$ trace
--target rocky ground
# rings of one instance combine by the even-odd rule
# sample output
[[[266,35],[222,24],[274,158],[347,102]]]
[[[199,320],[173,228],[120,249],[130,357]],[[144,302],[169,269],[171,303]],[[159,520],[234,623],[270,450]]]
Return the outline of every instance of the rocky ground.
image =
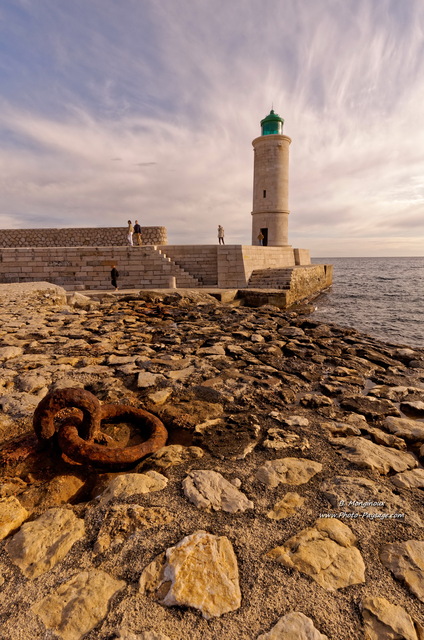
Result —
[[[202,293],[179,294],[103,295],[97,300],[69,294],[52,285],[0,285],[1,320],[0,375],[0,639],[5,640],[61,639],[184,640],[281,640],[424,639],[424,468],[424,350],[385,344],[351,329],[320,324],[307,315],[283,312],[271,306],[254,309],[222,304]],[[129,470],[109,473],[74,461],[54,450],[40,450],[32,429],[33,410],[48,391],[70,387],[85,388],[103,402],[143,407],[160,417],[170,433],[167,445]],[[133,444],[141,439],[133,424],[103,424],[107,446]]]

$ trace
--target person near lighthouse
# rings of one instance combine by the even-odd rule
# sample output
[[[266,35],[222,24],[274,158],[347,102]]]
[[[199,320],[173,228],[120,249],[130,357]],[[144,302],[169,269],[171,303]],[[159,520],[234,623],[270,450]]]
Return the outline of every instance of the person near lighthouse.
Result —
[[[220,224],[218,227],[218,238],[219,244],[225,244],[224,237],[224,229]]]

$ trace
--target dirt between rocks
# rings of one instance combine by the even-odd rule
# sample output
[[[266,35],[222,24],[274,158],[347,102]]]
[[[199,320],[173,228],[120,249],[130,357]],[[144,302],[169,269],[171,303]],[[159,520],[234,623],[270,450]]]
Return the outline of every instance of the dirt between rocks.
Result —
[[[398,566],[383,564],[382,550],[392,543],[424,540],[424,443],[420,429],[398,430],[387,447],[396,419],[423,425],[424,414],[405,415],[399,405],[424,401],[424,351],[381,342],[349,328],[317,323],[311,317],[282,311],[272,306],[252,308],[220,304],[212,296],[153,293],[75,301],[57,286],[31,283],[31,291],[17,285],[0,285],[0,464],[0,640],[85,639],[254,640],[270,631],[284,615],[298,611],[309,617],[317,631],[332,640],[379,638],[424,638],[423,586],[424,582],[424,553],[419,545],[404,561],[415,579],[404,578]],[[129,404],[157,414],[169,431],[168,446],[130,468],[114,474],[74,462],[54,450],[39,450],[32,428],[32,415],[38,403],[52,388],[85,388],[103,403]],[[230,611],[205,619],[191,573],[180,576],[186,599],[169,607],[162,603],[172,578],[156,591],[142,592],[139,579],[155,558],[199,530],[228,539],[236,557],[241,599]],[[53,509],[58,509],[58,540],[54,552],[40,533],[33,558],[19,534]],[[400,631],[391,608],[383,611],[374,636],[364,622],[363,603],[369,597],[383,598],[406,611],[411,621],[410,631]],[[124,446],[140,442],[140,436],[131,425],[111,423],[102,425],[107,446]],[[77,615],[71,600],[49,601],[68,581],[85,575],[89,584],[76,592]],[[358,570],[341,561],[351,533],[365,567],[363,578],[350,582]],[[55,556],[65,537],[59,517],[63,510],[70,510],[78,523],[74,542]],[[325,590],[316,579],[321,572],[346,585]],[[89,581],[111,579],[109,591],[90,593]],[[306,530],[313,547],[301,540],[293,553],[285,543]],[[211,572],[211,591],[222,592],[223,569]],[[30,578],[24,562],[49,565],[38,577]],[[282,563],[266,554],[278,547],[285,547]],[[136,473],[141,484],[127,485],[121,477]],[[405,454],[405,476],[392,463]],[[375,447],[369,455],[367,448],[354,446],[364,438]],[[186,478],[197,469],[216,474],[192,474],[189,493]],[[378,469],[379,453],[384,451],[385,469]],[[351,461],[345,440],[355,452]],[[333,519],[344,526],[326,524]]]

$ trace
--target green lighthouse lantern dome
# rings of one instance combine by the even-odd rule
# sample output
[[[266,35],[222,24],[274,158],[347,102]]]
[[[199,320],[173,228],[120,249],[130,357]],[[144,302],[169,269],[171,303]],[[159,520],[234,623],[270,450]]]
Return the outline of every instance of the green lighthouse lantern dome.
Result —
[[[282,134],[283,130],[284,119],[274,112],[273,108],[270,112],[261,122],[262,135]]]

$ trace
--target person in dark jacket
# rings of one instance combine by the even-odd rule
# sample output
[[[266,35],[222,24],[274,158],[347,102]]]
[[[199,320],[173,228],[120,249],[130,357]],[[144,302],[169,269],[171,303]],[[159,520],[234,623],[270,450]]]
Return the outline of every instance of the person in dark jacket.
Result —
[[[139,221],[135,220],[134,229],[134,233],[135,241],[137,246],[141,246],[142,245],[141,232],[141,227],[138,222]]]
[[[118,290],[117,281],[118,276],[119,278],[119,273],[117,269],[115,263],[113,266],[112,264],[111,275],[111,283],[115,290]]]

